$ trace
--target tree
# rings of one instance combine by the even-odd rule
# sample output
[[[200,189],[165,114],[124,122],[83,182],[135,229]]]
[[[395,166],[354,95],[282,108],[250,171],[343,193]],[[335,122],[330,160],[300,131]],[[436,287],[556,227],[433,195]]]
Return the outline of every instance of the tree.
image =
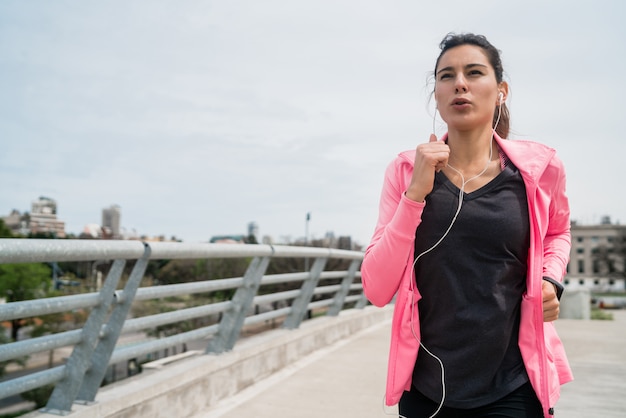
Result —
[[[614,271],[612,252],[612,248],[609,248],[606,244],[601,244],[592,250],[593,258],[593,272],[600,275],[605,276]]]
[[[256,236],[253,234],[251,234],[244,238],[244,242],[247,244],[258,244],[258,242]]]
[[[11,363],[15,363],[23,367],[26,365],[27,357],[19,357],[14,359],[0,362],[0,377],[4,376],[7,368]],[[10,342],[7,336],[5,334],[3,329],[0,333],[0,344],[7,344]]]
[[[54,385],[50,384],[25,392],[21,393],[20,396],[27,401],[35,402],[35,408],[37,409],[45,407],[54,389]]]
[[[155,281],[161,285],[192,282],[237,277],[243,276],[250,262],[250,258],[216,258],[214,259],[190,260],[172,260],[158,270],[155,274]]]
[[[35,338],[50,334],[57,333],[64,330],[64,327],[66,322],[66,318],[68,319],[72,316],[62,312],[45,315],[38,318],[30,333],[31,338]],[[52,368],[54,364],[54,349],[48,351],[48,368]],[[50,294],[46,296],[58,296],[58,291],[57,294]]]
[[[51,288],[52,284],[50,268],[44,264],[30,263],[32,264],[12,264],[0,265],[0,297],[4,297],[7,302],[14,302],[34,299],[44,297]],[[11,321],[11,336],[13,341],[17,341],[19,330],[24,324],[24,319],[15,319]]]
[[[2,219],[0,219],[0,238],[9,238],[13,237],[13,235],[10,229],[7,227]]]
[[[614,243],[615,265],[615,269],[618,275],[623,277],[626,276],[626,232],[623,228],[615,238]]]

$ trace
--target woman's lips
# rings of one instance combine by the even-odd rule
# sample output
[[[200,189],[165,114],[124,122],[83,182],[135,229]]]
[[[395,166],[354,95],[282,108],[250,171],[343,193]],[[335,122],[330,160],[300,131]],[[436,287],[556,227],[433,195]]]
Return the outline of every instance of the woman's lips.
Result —
[[[460,98],[452,101],[451,106],[457,110],[461,110],[467,108],[471,106],[471,102],[469,100]]]

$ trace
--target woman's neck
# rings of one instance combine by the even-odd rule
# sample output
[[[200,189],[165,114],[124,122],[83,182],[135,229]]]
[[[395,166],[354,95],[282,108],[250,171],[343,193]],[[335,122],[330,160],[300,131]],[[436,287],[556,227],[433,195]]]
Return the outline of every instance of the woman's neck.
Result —
[[[449,164],[456,168],[464,171],[467,170],[472,171],[472,169],[485,164],[490,155],[497,158],[497,152],[492,153],[493,129],[489,126],[479,130],[465,131],[449,130],[447,142],[450,148],[450,153]]]

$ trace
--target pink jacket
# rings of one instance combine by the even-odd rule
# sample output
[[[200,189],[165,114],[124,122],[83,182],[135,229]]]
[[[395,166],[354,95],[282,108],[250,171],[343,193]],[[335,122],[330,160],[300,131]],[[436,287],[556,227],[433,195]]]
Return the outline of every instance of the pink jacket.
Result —
[[[496,136],[497,143],[521,173],[526,187],[530,221],[530,244],[528,260],[527,289],[521,304],[521,322],[519,334],[520,350],[532,385],[543,406],[545,417],[551,415],[560,393],[560,385],[572,380],[572,375],[563,346],[551,322],[544,323],[541,288],[543,275],[560,281],[564,277],[570,250],[570,225],[568,200],[565,194],[565,174],[563,166],[553,149],[535,142],[516,140],[503,140]],[[392,326],[392,332],[387,375],[386,404],[390,406],[398,403],[404,390],[409,390],[419,345],[411,329],[411,314],[414,329],[419,339],[419,322],[417,303],[421,296],[416,287],[413,268],[415,231],[421,220],[421,215],[425,204],[410,200],[404,194],[411,180],[415,155],[415,151],[407,151],[399,155],[387,168],[380,202],[378,222],[372,240],[366,251],[361,270],[364,290],[369,300],[377,306],[384,306],[396,296]]]

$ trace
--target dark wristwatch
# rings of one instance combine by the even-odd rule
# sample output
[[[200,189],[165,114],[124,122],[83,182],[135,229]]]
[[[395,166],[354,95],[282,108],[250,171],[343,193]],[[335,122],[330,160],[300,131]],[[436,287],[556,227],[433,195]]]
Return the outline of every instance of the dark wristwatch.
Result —
[[[543,279],[549,282],[555,286],[556,293],[558,301],[559,300],[560,300],[564,290],[564,288],[563,284],[556,280],[550,277],[544,276]]]

